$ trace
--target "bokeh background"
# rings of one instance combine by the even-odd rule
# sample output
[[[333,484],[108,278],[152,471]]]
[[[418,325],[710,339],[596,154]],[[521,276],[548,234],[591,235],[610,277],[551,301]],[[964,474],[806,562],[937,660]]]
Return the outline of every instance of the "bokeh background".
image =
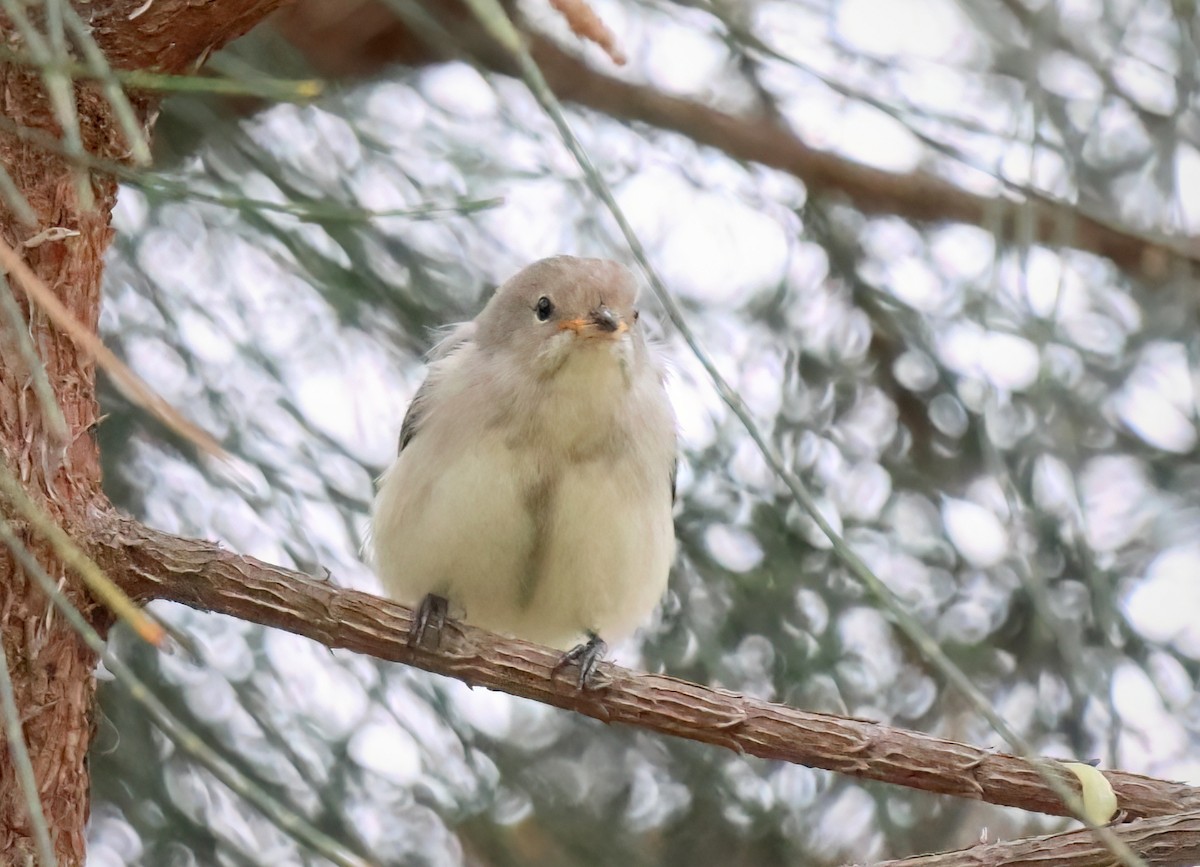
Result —
[[[918,223],[723,152],[720,129],[696,138],[567,103],[565,113],[707,352],[836,528],[1015,728],[1042,752],[1174,779],[1199,779],[1200,467],[1196,467],[1197,283],[1183,268],[1132,268],[1071,247],[1071,220],[1040,234],[1031,207],[965,224],[936,213]],[[101,436],[107,489],[117,504],[150,524],[366,590],[378,587],[359,557],[374,478],[387,466],[436,326],[474,316],[494,286],[534,258],[564,252],[633,261],[629,248],[525,84],[468,60],[364,59],[361,70],[327,54],[300,13],[260,28],[211,61],[218,74],[247,82],[321,74],[331,86],[313,103],[173,96],[159,121],[157,171],[121,188],[102,319],[104,339],[151,384],[246,463],[237,478],[214,471],[107,387]],[[1065,821],[864,782],[601,723],[181,606],[156,604],[155,612],[197,639],[206,664],[147,652],[118,630],[112,644],[205,738],[328,833],[386,865],[823,865],[898,856],[1066,827]],[[573,37],[544,0],[520,6],[528,27],[612,78],[729,113],[744,131],[782,127],[810,146],[900,175],[930,174],[972,193],[1024,203],[1046,194],[1134,237],[1194,236],[1200,224],[1200,129],[1196,11],[1188,0],[806,0],[599,0],[594,5],[630,61],[623,68]],[[669,361],[682,447],[677,528],[681,549],[661,611],[617,656],[624,663],[815,710],[875,719],[989,748],[1004,744],[889,621],[774,474],[648,292],[642,310]],[[91,763],[95,794],[88,864],[98,867],[325,863],[259,816],[156,732],[120,682],[106,682]],[[412,21],[415,4],[354,5],[346,19]]]

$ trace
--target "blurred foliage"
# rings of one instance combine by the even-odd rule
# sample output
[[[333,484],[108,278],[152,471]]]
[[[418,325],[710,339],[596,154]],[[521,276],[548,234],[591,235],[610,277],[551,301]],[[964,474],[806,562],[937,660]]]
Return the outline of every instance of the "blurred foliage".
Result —
[[[866,217],[783,173],[737,162],[678,135],[575,110],[569,118],[718,364],[848,540],[1020,732],[1044,752],[1177,779],[1197,775],[1200,510],[1196,449],[1197,285],[1186,275],[1147,285],[1088,254],[996,240],[986,227]],[[387,465],[434,326],[472,316],[495,284],[532,259],[561,251],[630,259],[544,116],[520,83],[455,64],[393,71],[306,105],[246,106],[193,96],[169,99],[157,131],[161,182],[122,188],[102,322],[105,340],[147,380],[255,469],[237,485],[210,473],[109,389],[100,433],[109,495],[148,523],[372,591],[376,585],[358,557],[374,477]],[[857,781],[619,728],[172,605],[156,608],[205,647],[205,665],[152,654],[117,635],[115,649],[162,689],[175,711],[321,829],[387,865],[829,864],[937,850],[1063,826],[1061,821]],[[1062,1],[1030,9],[1018,1],[668,2],[596,4],[631,59],[627,76],[761,122],[777,117],[809,142],[888,170],[929,170],[977,192],[1038,189],[1134,231],[1194,234],[1200,225],[1196,24],[1168,2]],[[684,452],[677,523],[681,551],[661,613],[621,661],[811,709],[874,719],[988,747],[1001,744],[889,624],[772,474],[679,340],[663,332]],[[173,750],[116,683],[106,683],[92,765],[96,793],[89,865],[319,864]],[[304,77],[295,54],[263,28],[216,59],[222,70]],[[413,218],[367,212],[443,207]],[[254,203],[303,208],[302,218]],[[562,27],[535,9],[538,27]]]

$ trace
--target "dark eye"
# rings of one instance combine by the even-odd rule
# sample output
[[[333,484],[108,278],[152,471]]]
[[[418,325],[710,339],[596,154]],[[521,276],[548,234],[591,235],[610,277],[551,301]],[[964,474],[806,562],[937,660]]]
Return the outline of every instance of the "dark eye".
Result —
[[[633,319],[635,322],[639,319],[640,313],[636,308],[633,312]]]
[[[550,299],[546,296],[542,296],[538,300],[535,307],[535,313],[538,319],[543,322],[549,319],[553,312],[554,306]]]

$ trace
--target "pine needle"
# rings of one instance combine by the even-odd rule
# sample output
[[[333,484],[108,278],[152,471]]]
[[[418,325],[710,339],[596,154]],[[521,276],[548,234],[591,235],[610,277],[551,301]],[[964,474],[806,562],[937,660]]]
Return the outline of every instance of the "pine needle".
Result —
[[[98,337],[78,321],[60,300],[4,240],[0,238],[0,268],[13,276],[27,295],[50,319],[61,330],[69,336],[80,350],[90,357],[106,372],[123,395],[205,454],[227,461],[233,460],[212,435],[187,419],[156,392],[108,349]]]

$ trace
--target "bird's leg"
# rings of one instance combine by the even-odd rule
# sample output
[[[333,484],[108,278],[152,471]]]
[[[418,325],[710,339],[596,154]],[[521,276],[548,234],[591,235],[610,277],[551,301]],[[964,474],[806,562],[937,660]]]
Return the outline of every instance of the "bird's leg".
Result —
[[[573,665],[579,666],[578,686],[580,690],[598,686],[592,679],[607,650],[607,644],[594,632],[589,630],[587,641],[576,646],[563,654],[552,670],[552,677],[564,668]]]
[[[448,610],[448,600],[442,596],[429,593],[422,600],[417,609],[407,640],[409,646],[426,646],[426,636],[430,638],[428,649],[436,649],[440,644],[442,630],[445,626]]]

